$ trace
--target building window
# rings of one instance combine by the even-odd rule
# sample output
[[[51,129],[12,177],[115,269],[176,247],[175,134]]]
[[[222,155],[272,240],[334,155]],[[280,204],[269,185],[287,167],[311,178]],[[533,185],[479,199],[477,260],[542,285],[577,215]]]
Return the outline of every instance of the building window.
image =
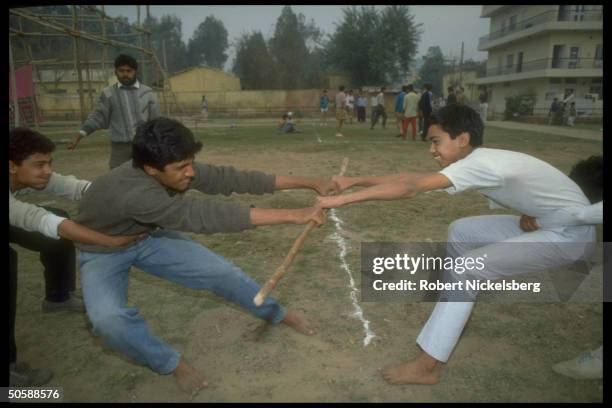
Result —
[[[506,73],[511,73],[512,71],[513,64],[514,58],[514,54],[508,54],[506,58]]]
[[[549,81],[550,84],[561,84],[562,82],[561,78],[550,78]]]
[[[589,93],[592,94],[597,94],[598,96],[598,100],[602,100],[603,98],[602,93],[603,87],[603,83],[602,79],[592,79],[591,81],[591,85],[589,89]]]
[[[603,44],[599,44],[596,46],[595,55],[595,68],[603,68]]]
[[[579,47],[570,47],[570,52],[568,64],[568,68],[571,69],[579,68]]]
[[[508,31],[514,31],[516,28],[517,16],[515,15],[513,16],[511,16],[509,20]]]
[[[578,82],[576,78],[566,78],[565,80],[565,84],[577,84],[577,82]]]

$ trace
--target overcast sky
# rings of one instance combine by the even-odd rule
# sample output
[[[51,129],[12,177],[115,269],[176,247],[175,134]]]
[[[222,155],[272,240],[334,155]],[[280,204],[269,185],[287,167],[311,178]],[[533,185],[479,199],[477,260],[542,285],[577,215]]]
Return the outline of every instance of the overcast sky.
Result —
[[[424,55],[430,46],[440,46],[445,56],[459,59],[462,40],[464,43],[464,59],[484,60],[488,54],[477,50],[478,38],[488,34],[489,18],[480,18],[481,6],[417,6],[409,6],[417,23],[422,23],[423,32],[418,48],[418,57]],[[197,27],[207,16],[212,15],[223,22],[227,30],[230,44],[226,69],[230,67],[235,54],[232,44],[244,33],[255,31],[261,31],[267,41],[273,34],[275,25],[283,6],[279,5],[267,6],[174,6],[152,5],[150,9],[151,14],[158,18],[166,14],[173,14],[182,20],[183,40],[187,43]],[[326,34],[332,34],[335,30],[335,24],[341,21],[343,15],[342,8],[347,6],[291,6],[295,13],[303,13],[308,22],[312,18],[320,29]],[[124,15],[132,22],[136,20],[137,14],[135,5],[129,6],[105,6],[106,11],[110,16]],[[145,7],[141,5],[141,16],[145,16]]]

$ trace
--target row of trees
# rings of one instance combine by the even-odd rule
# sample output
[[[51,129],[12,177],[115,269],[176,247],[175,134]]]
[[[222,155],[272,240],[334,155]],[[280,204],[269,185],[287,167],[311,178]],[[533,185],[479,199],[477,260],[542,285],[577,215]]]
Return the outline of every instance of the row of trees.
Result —
[[[285,6],[277,20],[273,36],[267,40],[260,31],[242,34],[234,44],[236,52],[231,69],[239,77],[245,89],[292,89],[324,87],[330,74],[336,73],[348,76],[352,85],[372,85],[403,82],[415,61],[418,44],[422,34],[421,25],[415,22],[408,6],[402,5],[385,6],[351,6],[343,9],[343,16],[332,35],[324,35],[313,20],[307,21],[304,15],[294,13],[290,6]],[[208,16],[197,28],[187,44],[182,40],[182,22],[175,16],[165,15],[160,18],[147,17],[142,24],[151,32],[151,45],[160,59],[165,55],[169,72],[174,73],[192,66],[207,66],[223,69],[228,59],[229,39],[224,23],[213,16]],[[436,90],[440,90],[442,75],[454,69],[444,57],[439,47],[430,47],[420,70],[421,80],[415,85],[431,82]],[[37,59],[49,57],[72,59],[72,47],[69,38],[44,37],[31,40]],[[106,32],[112,35],[125,34],[125,37],[113,37],[126,43],[139,44],[138,36],[128,36],[129,26],[126,18],[120,18],[125,24],[107,23]],[[35,7],[35,12],[71,16],[72,10],[67,6]],[[87,58],[100,59],[101,45],[88,45],[84,51]],[[101,33],[101,22],[83,21],[80,29]],[[482,64],[468,60],[461,69],[480,68]],[[126,50],[110,49],[109,59]],[[32,23],[26,23],[25,31],[32,30]],[[152,66],[143,68],[152,71]]]

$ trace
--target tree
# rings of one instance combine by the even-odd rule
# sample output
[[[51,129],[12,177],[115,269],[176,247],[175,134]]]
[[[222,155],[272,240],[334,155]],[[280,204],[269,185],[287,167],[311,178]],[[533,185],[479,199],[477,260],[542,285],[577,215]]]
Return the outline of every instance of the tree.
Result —
[[[408,6],[400,5],[393,5],[378,11],[375,6],[348,7],[343,10],[344,15],[335,32],[331,37],[326,48],[327,60],[333,67],[348,74],[354,84],[376,84],[398,81],[402,79],[408,71],[415,56],[421,33],[420,24],[416,24]]]
[[[443,76],[451,70],[449,66],[445,62],[444,56],[439,46],[429,47],[427,54],[424,57],[424,63],[419,72],[420,80],[416,85],[421,86],[427,83],[431,84],[433,88],[433,92],[437,94],[443,94],[442,83]]]
[[[297,89],[302,87],[304,64],[308,55],[308,51],[304,36],[305,28],[300,26],[300,21],[298,17],[292,10],[290,6],[285,6],[277,20],[274,35],[270,41],[270,52],[278,69],[278,85],[284,89]]]
[[[189,64],[186,44],[182,40],[182,23],[180,19],[174,15],[163,15],[159,21],[154,16],[146,20],[145,25],[151,32],[151,45],[160,63],[164,65],[164,60],[163,55],[165,50],[168,73],[171,74],[187,68]]]
[[[200,23],[193,36],[189,41],[187,49],[190,59],[192,65],[206,65],[217,68],[222,69],[228,57],[225,52],[228,47],[228,33],[222,21],[218,20],[213,16],[207,16],[204,22]]]
[[[243,34],[236,44],[236,56],[233,65],[232,71],[240,78],[243,89],[274,89],[276,86],[276,77],[275,68],[272,62],[272,58],[261,32],[254,32],[250,34]]]

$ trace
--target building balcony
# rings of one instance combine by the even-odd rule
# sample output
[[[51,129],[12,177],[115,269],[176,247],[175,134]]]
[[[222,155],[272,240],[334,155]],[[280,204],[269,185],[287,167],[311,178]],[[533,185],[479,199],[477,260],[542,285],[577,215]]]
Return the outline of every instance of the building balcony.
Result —
[[[489,34],[479,38],[478,50],[482,51],[544,31],[555,30],[603,30],[603,11],[602,9],[594,11],[586,11],[579,13],[561,13],[555,10],[542,13]]]
[[[519,80],[547,77],[603,77],[603,59],[591,59],[581,58],[577,59],[559,58],[552,58],[548,59],[542,59],[506,66],[496,67],[488,70],[475,81],[478,85],[501,82],[509,82]]]
[[[485,5],[487,6],[483,6],[481,13],[481,17],[490,17],[494,14],[509,6],[505,5]]]

